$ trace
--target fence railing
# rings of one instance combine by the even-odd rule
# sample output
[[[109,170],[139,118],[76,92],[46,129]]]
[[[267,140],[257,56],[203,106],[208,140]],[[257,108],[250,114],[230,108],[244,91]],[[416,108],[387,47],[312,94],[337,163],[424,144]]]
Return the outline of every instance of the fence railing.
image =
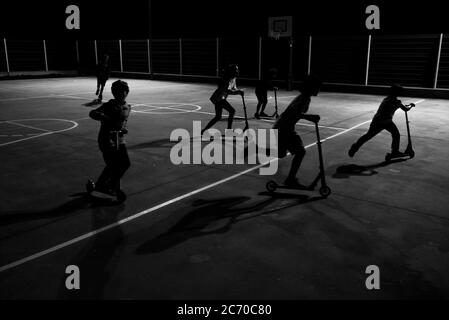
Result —
[[[168,39],[114,40],[24,40],[4,39],[0,51],[0,74],[31,71],[75,70],[92,71],[104,53],[109,55],[112,71],[119,72],[161,75],[169,75],[216,78],[219,74],[219,70],[229,63],[238,63],[241,71],[241,79],[260,79],[267,68],[276,67],[279,71],[279,80],[287,80],[293,73],[293,80],[300,81],[309,73],[317,74],[325,83],[350,84],[365,86],[372,85],[388,85],[396,82],[408,87],[439,89],[449,88],[449,38],[441,33],[427,35],[408,35],[388,36],[384,35],[356,36],[303,36],[294,38],[292,52],[288,39],[272,40],[260,37],[245,38]]]

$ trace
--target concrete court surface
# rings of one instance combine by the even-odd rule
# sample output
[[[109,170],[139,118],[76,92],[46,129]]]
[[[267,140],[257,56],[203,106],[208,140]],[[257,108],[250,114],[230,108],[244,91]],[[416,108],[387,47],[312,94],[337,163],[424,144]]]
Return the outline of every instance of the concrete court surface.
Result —
[[[128,195],[127,202],[116,207],[90,202],[84,190],[86,179],[97,177],[104,165],[96,141],[99,123],[88,118],[96,82],[93,77],[0,81],[0,183],[2,199],[0,206],[0,299],[360,299],[449,298],[449,201],[447,184],[449,176],[449,108],[446,100],[403,98],[403,102],[420,102],[409,114],[416,157],[410,160],[388,164],[382,162],[392,140],[385,131],[366,144],[353,159],[347,156],[348,147],[366,131],[382,97],[324,92],[313,98],[309,112],[321,114],[320,131],[322,139],[329,138],[323,145],[326,176],[333,193],[325,200],[318,192],[284,191],[271,195],[265,191],[265,183],[273,177],[260,176],[254,165],[173,165],[170,161],[170,133],[177,128],[191,129],[193,120],[209,121],[214,109],[208,100],[214,89],[214,85],[207,85],[128,79],[131,90],[127,101],[135,106],[129,120],[128,149],[132,164],[121,185]],[[314,128],[304,120],[296,127],[309,149],[300,172],[301,181],[310,182],[319,170]],[[272,122],[253,119],[256,104],[253,88],[245,88],[251,128],[271,128]],[[79,266],[81,290],[69,291],[65,286],[67,265]],[[381,290],[367,290],[365,268],[376,264],[380,270]],[[401,150],[406,147],[405,115],[399,109],[394,118],[401,132]],[[273,178],[281,183],[288,172],[291,158],[279,160],[279,171]],[[280,91],[278,100],[281,112],[298,92]],[[244,114],[239,96],[229,99],[240,117]],[[105,90],[105,100],[109,100],[111,79]],[[224,118],[216,127],[223,130],[227,122]],[[236,119],[234,127],[243,127],[242,119]],[[266,112],[273,113],[272,97]]]

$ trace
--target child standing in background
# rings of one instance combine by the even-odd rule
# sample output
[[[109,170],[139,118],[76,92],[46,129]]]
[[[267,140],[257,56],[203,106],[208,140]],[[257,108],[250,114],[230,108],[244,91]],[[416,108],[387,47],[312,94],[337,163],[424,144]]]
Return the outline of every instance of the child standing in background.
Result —
[[[97,65],[97,87],[96,94],[98,97],[98,102],[102,101],[103,96],[102,96],[105,85],[110,76],[111,70],[109,62],[109,57],[106,53],[103,57],[102,61]]]
[[[260,119],[260,117],[270,117],[264,111],[268,102],[268,90],[278,90],[273,85],[272,81],[277,78],[277,69],[272,67],[269,71],[263,74],[261,79],[257,81],[255,92],[258,102],[256,111],[255,115],[254,115],[256,119]]]

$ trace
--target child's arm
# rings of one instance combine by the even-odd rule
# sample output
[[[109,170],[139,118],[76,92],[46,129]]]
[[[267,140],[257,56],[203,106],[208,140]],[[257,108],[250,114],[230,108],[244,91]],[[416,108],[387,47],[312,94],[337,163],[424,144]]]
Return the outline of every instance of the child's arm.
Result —
[[[128,133],[127,124],[127,120],[128,122],[129,115],[131,111],[131,106],[129,106],[127,112],[126,110],[126,115],[123,121],[121,129],[120,128],[119,133],[123,135]]]
[[[408,104],[410,105],[403,105],[401,102],[400,107],[404,112],[407,112],[414,107],[415,107],[415,104],[413,103]]]
[[[244,91],[242,90],[236,89],[238,90],[228,90],[228,94],[233,95],[240,95],[244,96]]]
[[[408,112],[411,108],[415,106],[413,103],[412,103],[408,105],[406,105],[402,104],[401,100],[395,99],[397,100],[393,103],[397,104],[395,106],[402,109],[404,112]]]
[[[244,91],[243,90],[239,90],[236,85],[236,81],[234,80],[233,79],[232,86],[229,90],[228,88],[228,94],[233,95],[242,95],[242,96],[244,95]]]
[[[108,121],[110,118],[104,113],[104,109],[102,105],[101,107],[97,108],[98,109],[93,110],[89,113],[89,117],[95,120],[100,121]]]

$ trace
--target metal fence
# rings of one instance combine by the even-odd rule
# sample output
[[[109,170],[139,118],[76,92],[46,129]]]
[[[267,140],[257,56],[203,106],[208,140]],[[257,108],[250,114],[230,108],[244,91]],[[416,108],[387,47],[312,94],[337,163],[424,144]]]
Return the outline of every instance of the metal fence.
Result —
[[[449,88],[449,39],[447,35],[439,34],[428,35],[415,35],[331,36],[303,36],[294,38],[292,44],[292,65],[290,70],[290,43],[288,39],[273,40],[266,38],[218,38],[196,39],[153,39],[131,40],[82,40],[78,41],[66,40],[22,40],[4,39],[0,49],[0,72],[4,74],[31,71],[74,70],[93,71],[103,54],[109,54],[112,71],[119,72],[160,75],[171,75],[216,78],[222,67],[230,63],[239,63],[242,79],[260,79],[264,71],[271,67],[277,67],[279,71],[279,80],[287,80],[290,71],[295,81],[300,81],[309,73],[316,74],[326,83],[362,85],[387,85],[397,82],[409,87],[424,88]]]

